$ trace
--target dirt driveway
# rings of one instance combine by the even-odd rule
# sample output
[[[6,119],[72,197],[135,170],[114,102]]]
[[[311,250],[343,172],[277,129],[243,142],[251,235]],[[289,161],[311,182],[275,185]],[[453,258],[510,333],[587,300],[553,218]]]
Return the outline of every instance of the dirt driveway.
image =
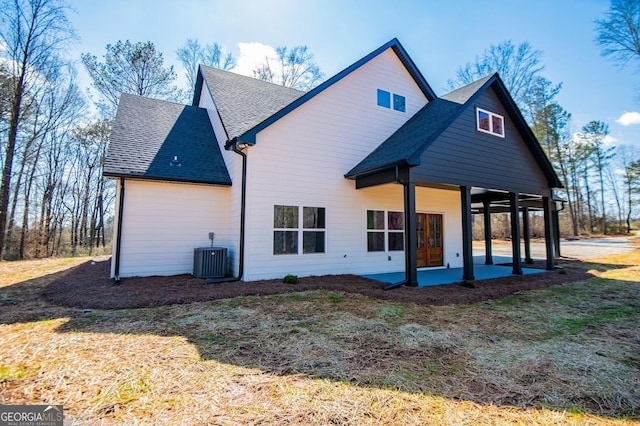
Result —
[[[631,252],[634,248],[633,241],[633,237],[608,237],[604,238],[594,238],[578,240],[561,240],[561,255],[565,257],[583,260]],[[511,256],[511,246],[509,242],[498,242],[494,241],[492,247],[492,252],[494,255],[507,256]],[[546,255],[544,241],[531,241],[531,253],[533,258],[537,258],[544,259]],[[474,243],[474,255],[484,255],[484,247],[481,243],[478,247]],[[523,245],[520,253],[524,253]]]

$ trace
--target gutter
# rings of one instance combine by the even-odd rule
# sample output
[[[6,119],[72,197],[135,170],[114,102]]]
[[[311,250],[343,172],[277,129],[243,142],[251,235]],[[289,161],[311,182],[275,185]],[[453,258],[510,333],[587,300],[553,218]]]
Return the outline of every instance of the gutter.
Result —
[[[244,255],[245,227],[246,205],[246,193],[247,159],[246,153],[243,152],[247,145],[239,142],[235,138],[233,141],[229,141],[225,146],[228,150],[230,147],[232,151],[242,157],[241,205],[240,212],[240,227],[239,250],[239,268],[237,276],[217,279],[213,279],[205,280],[207,284],[230,282],[236,282],[242,279],[244,271]]]
[[[117,284],[120,280],[119,274],[120,264],[121,240],[122,232],[123,210],[124,205],[125,187],[125,178],[120,176],[120,193],[118,209],[118,215],[117,236],[115,257],[114,261],[115,265],[114,270],[114,279]]]

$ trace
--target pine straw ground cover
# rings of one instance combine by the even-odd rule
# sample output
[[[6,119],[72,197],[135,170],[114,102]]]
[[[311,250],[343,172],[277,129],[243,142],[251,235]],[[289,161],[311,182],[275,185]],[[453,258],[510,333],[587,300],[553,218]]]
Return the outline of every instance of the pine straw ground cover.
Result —
[[[87,263],[87,259],[0,263],[0,404],[64,404],[66,424],[279,424],[338,424],[343,425],[422,424],[636,424],[640,413],[640,250],[590,263],[568,265],[568,269],[587,270],[591,273],[579,281],[515,293],[502,298],[444,305],[421,304],[329,289],[251,296],[133,309],[93,309],[61,306],[45,295],[58,285],[65,272],[48,273]]]

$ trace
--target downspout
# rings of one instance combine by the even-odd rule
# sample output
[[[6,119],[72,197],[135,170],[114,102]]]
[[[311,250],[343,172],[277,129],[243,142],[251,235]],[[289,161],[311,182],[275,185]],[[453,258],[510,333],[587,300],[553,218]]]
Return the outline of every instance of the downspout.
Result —
[[[235,277],[215,279],[210,279],[205,282],[208,284],[230,282],[236,282],[242,280],[244,269],[244,252],[245,230],[246,200],[246,185],[247,155],[238,146],[238,141],[234,140],[231,147],[233,152],[241,156],[242,158],[241,196],[240,219],[239,255],[239,266],[238,275]]]
[[[123,211],[125,191],[125,181],[124,177],[120,177],[120,192],[118,210],[118,216],[116,249],[114,263],[114,279],[116,283],[120,281],[119,273],[120,265],[121,240],[122,232]]]
[[[385,286],[382,290],[390,290],[398,288],[402,286],[410,284],[408,276],[405,275],[405,279],[401,281],[395,283],[391,283]],[[406,197],[407,192],[406,187],[409,183],[401,180],[399,174],[399,168],[396,164],[395,169],[395,182],[401,184],[403,188],[404,197]],[[405,247],[405,256],[409,256],[408,247]],[[405,216],[405,233],[408,232],[407,227],[407,221]],[[407,261],[405,257],[405,270]],[[405,238],[405,246],[407,245],[406,242],[407,238]],[[406,210],[406,199],[404,203]],[[406,217],[406,211],[405,215]]]

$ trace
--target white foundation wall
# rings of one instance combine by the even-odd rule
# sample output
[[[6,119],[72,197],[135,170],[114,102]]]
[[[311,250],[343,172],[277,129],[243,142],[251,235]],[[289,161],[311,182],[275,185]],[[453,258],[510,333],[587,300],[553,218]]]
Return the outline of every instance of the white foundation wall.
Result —
[[[215,232],[214,246],[229,247],[235,237],[229,231],[228,207],[230,200],[230,188],[213,186],[126,180],[122,224],[122,236],[120,258],[120,277],[163,275],[171,275],[192,273],[194,247],[208,247],[212,244],[208,238],[208,232]],[[121,196],[119,188],[116,202],[119,202]],[[112,277],[114,272],[112,263]]]
[[[362,274],[404,270],[404,252],[367,252],[366,210],[403,211],[403,188],[396,183],[356,191],[354,181],[345,179],[344,175],[364,158],[428,102],[426,98],[393,52],[389,49],[258,134],[256,145],[248,148],[248,176],[245,269],[244,280],[280,278],[287,274],[303,276],[347,273]],[[322,207],[326,209],[326,253],[273,255],[274,224],[274,205],[306,207]],[[462,266],[460,196],[458,192],[423,188],[417,188],[417,212],[444,213],[444,262],[452,267]],[[407,112],[402,112],[377,106],[377,88],[406,97]]]

